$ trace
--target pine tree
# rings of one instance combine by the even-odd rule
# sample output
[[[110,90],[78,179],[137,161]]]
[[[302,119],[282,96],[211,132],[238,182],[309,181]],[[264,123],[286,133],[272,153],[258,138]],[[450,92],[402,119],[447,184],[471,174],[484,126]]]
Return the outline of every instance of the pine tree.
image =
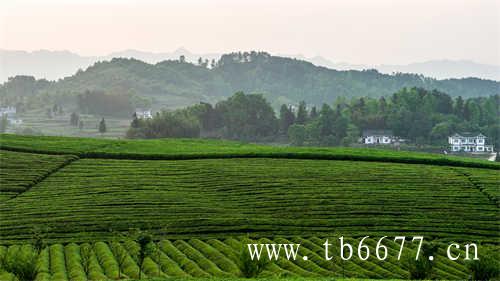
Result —
[[[5,114],[1,116],[0,123],[0,133],[5,133],[6,130],[8,126],[8,120],[6,115]]]
[[[133,118],[133,119],[131,123],[131,127],[134,128],[138,128],[139,126],[139,120],[136,113],[134,111]]]
[[[306,105],[305,101],[301,101],[298,108],[296,121],[295,122],[302,125],[306,123],[307,119],[307,112]]]
[[[310,113],[309,118],[312,120],[316,119],[318,116],[318,114],[316,106],[313,106],[311,109]]]
[[[107,130],[105,120],[103,117],[99,124],[99,132],[102,134],[106,132]]]

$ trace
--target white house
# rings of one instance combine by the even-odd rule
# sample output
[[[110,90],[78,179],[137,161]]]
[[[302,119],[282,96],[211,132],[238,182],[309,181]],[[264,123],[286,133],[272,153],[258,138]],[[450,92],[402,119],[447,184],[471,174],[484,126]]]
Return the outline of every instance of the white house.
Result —
[[[0,117],[6,116],[8,123],[11,125],[17,126],[22,124],[22,120],[16,117],[17,110],[16,107],[12,106],[7,106],[5,107],[0,107]]]
[[[486,152],[494,152],[493,145],[487,145],[486,142],[487,137],[480,133],[470,133],[461,133],[460,134],[456,133],[448,138],[451,152],[471,152],[469,153],[477,152],[481,153]]]
[[[136,108],[135,113],[137,117],[137,118],[142,119],[149,119],[153,118],[151,109]]]
[[[16,107],[12,106],[8,106],[4,107],[0,107],[0,116],[6,115],[9,116],[15,116],[15,115],[17,111]]]
[[[361,140],[363,144],[391,144],[396,142],[400,140],[392,134],[394,133],[390,130],[364,130],[363,133]]]

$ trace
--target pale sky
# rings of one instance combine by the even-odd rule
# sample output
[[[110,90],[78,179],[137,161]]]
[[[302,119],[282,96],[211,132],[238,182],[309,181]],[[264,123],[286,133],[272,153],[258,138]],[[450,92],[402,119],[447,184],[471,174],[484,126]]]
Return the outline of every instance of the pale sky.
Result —
[[[182,46],[195,53],[221,53],[233,51],[263,50],[276,54],[302,54],[308,56],[321,55],[333,61],[366,64],[403,64],[437,59],[470,60],[483,63],[500,65],[500,1],[488,0],[365,0],[335,1],[305,0],[301,1],[269,0],[190,0],[166,1],[70,0],[30,1],[1,0],[0,5],[0,49],[33,51],[41,49],[56,50],[68,50],[83,55],[104,55],[114,51],[129,49],[157,52],[170,52]]]

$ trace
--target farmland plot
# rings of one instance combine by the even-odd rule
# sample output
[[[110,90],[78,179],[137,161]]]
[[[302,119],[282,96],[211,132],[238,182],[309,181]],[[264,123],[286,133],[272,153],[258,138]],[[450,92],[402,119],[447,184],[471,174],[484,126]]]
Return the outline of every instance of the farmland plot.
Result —
[[[80,159],[52,174],[34,188],[0,206],[0,239],[3,244],[18,243],[29,240],[32,228],[43,225],[48,227],[47,240],[54,243],[87,242],[110,239],[118,232],[133,228],[148,229],[158,237],[187,238],[224,238],[247,233],[255,237],[330,235],[334,232],[348,236],[423,235],[430,239],[447,239],[498,242],[498,230],[500,226],[498,207],[494,201],[476,188],[469,178],[458,171],[445,166],[417,165],[354,161],[335,161],[272,159],[219,159],[159,161]],[[490,178],[497,175],[498,171],[485,169],[480,172]]]

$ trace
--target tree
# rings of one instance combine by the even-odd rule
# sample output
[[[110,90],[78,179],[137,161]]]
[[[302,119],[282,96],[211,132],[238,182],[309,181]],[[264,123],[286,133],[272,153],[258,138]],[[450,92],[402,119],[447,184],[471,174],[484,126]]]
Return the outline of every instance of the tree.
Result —
[[[216,63],[215,59],[212,59],[210,64],[210,68],[213,69],[216,67]]]
[[[297,117],[295,122],[302,125],[306,123],[307,119],[307,110],[305,101],[301,101],[299,104],[297,113]]]
[[[463,117],[464,107],[464,102],[461,96],[458,96],[455,102],[454,110],[454,114],[459,117]]]
[[[6,116],[5,114],[0,117],[0,133],[5,133],[7,129],[8,125],[8,123],[7,114]]]
[[[139,125],[139,120],[137,115],[136,112],[134,112],[132,118],[133,118],[131,123],[131,127],[134,128],[139,128],[140,124]]]
[[[104,134],[107,130],[105,120],[106,119],[102,118],[99,124],[99,128],[98,129],[101,134]]]
[[[295,117],[295,116],[290,108],[284,104],[283,104],[280,109],[280,130],[283,134],[287,133],[290,126],[294,123]]]
[[[185,57],[184,55],[180,55],[179,58],[179,62],[181,63],[185,63],[186,62]]]
[[[70,116],[70,125],[74,126],[78,126],[79,120],[79,116],[74,112],[72,112]]]
[[[316,105],[315,107],[314,105],[311,109],[310,113],[309,118],[312,120],[316,119],[319,115],[317,111]]]
[[[306,132],[306,128],[305,125],[297,124],[293,124],[295,125],[290,126],[288,130],[288,135],[290,140],[292,144],[297,146],[301,146],[303,145],[305,141],[307,136]]]
[[[252,94],[246,95],[242,92],[237,92],[225,101],[217,103],[216,110],[222,117],[226,137],[232,139],[253,140],[267,137],[274,136],[277,130],[278,124],[273,108],[270,105],[261,94]]]
[[[325,137],[333,134],[334,128],[334,112],[330,106],[326,104],[323,104],[320,114],[319,121],[320,137]]]

